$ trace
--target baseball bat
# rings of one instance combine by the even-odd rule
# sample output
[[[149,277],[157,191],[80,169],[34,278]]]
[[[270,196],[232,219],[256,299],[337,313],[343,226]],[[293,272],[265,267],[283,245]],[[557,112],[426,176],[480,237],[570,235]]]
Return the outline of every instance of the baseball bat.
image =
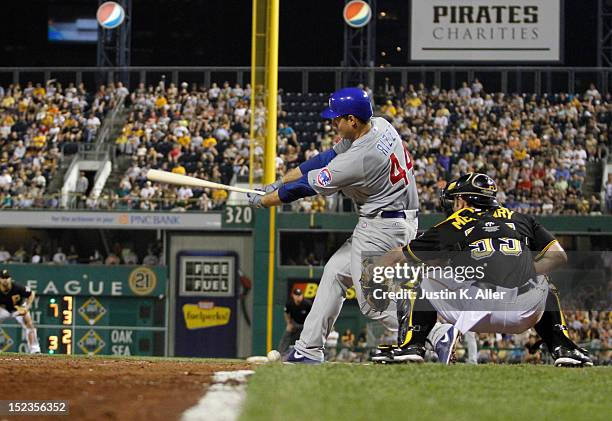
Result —
[[[147,173],[147,180],[169,184],[216,189],[220,189],[244,193],[252,193],[262,195],[266,193],[262,191],[242,188],[213,182],[193,177],[160,170],[151,169]]]

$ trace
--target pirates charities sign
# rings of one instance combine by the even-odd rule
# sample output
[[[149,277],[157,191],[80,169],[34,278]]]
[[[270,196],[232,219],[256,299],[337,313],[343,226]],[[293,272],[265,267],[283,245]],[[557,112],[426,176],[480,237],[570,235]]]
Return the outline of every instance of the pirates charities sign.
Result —
[[[561,61],[562,41],[562,0],[411,0],[411,60],[420,61],[445,61],[462,62],[473,61],[484,62],[488,61],[553,62]]]

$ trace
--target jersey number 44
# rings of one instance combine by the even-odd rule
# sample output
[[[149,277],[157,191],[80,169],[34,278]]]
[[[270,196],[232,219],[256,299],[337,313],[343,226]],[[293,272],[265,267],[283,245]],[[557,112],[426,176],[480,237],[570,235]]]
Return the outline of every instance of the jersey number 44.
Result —
[[[407,174],[413,167],[413,165],[405,146],[403,148],[405,161],[406,163],[406,168],[403,168],[396,154],[393,152],[390,156],[390,160],[391,164],[390,169],[390,181],[392,185],[394,185],[403,179],[406,186],[409,184],[409,180]]]

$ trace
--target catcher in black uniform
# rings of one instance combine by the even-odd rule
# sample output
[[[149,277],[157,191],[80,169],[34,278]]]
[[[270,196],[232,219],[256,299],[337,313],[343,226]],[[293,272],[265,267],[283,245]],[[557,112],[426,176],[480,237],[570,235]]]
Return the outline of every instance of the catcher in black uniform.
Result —
[[[29,312],[35,297],[35,293],[28,288],[18,284],[13,281],[7,269],[0,272],[0,322],[13,317],[22,327],[25,330],[29,353],[40,353],[40,348],[35,327]]]
[[[379,349],[379,359],[384,355],[390,361],[423,361],[427,336],[434,327],[438,313],[456,328],[446,340],[454,343],[459,333],[470,331],[485,333],[522,333],[533,326],[547,346],[554,360],[555,366],[589,366],[593,364],[587,352],[570,340],[556,289],[545,275],[567,262],[567,255],[557,240],[531,216],[518,213],[500,206],[496,199],[497,187],[493,179],[484,174],[469,173],[448,184],[441,195],[441,204],[448,216],[446,220],[428,230],[405,247],[393,250],[382,256],[364,261],[364,295],[370,299],[381,297],[381,292],[393,289],[393,280],[374,281],[373,273],[378,266],[394,267],[397,263],[423,267],[420,278],[401,285],[402,290],[410,290],[406,297],[398,300],[398,319],[400,323],[397,347]],[[451,267],[456,272],[450,277],[441,272],[429,271],[434,267]]]

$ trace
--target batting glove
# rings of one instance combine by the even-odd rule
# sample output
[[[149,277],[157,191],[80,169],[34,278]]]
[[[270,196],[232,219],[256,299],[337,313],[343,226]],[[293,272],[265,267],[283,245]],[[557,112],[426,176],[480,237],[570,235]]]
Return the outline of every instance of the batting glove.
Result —
[[[251,193],[247,193],[247,195],[248,201],[250,206],[256,208],[263,208],[262,199],[263,196],[259,194]],[[260,189],[255,189],[258,190]]]
[[[270,184],[263,186],[263,190],[265,193],[269,193],[279,189],[284,184],[281,177],[274,182]]]

